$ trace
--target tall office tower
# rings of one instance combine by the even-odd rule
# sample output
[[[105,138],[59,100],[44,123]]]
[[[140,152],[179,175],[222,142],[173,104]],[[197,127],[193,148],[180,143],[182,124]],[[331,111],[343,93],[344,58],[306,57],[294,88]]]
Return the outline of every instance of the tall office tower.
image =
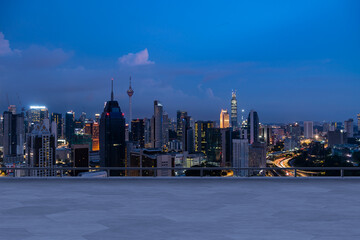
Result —
[[[14,114],[6,110],[3,115],[3,145],[4,151],[3,149],[4,162],[24,162],[24,143],[25,139],[24,118],[24,113],[18,114]]]
[[[36,124],[42,124],[43,120],[49,118],[48,109],[44,106],[30,106],[30,109],[27,111],[26,116],[27,114],[28,128],[29,132],[31,132],[33,128]]]
[[[229,118],[229,114],[227,110],[223,110],[222,108],[220,115],[220,128],[228,128],[230,127]]]
[[[207,148],[207,141],[209,133],[209,131],[207,130],[214,128],[215,125],[214,122],[210,121],[197,121],[195,124],[195,152],[201,152],[205,154],[206,154]]]
[[[329,147],[333,147],[333,146],[342,144],[346,143],[346,134],[342,133],[344,132],[337,129],[333,131],[329,131],[327,136],[328,140],[328,145]]]
[[[190,129],[187,129],[186,134],[185,151],[190,152],[188,153],[193,153],[195,152],[194,143],[194,130],[192,128],[188,128]]]
[[[206,157],[207,155],[208,162],[212,163],[215,165],[220,166],[222,162],[222,136],[221,129],[217,128],[210,128],[209,130],[208,128],[207,141],[206,139],[207,144],[206,149]]]
[[[168,145],[169,141],[169,134],[170,120],[167,113],[165,111],[163,114],[163,127],[162,132],[163,136],[163,140],[162,140],[164,145]]]
[[[51,116],[51,122],[55,122],[56,123],[57,131],[57,136],[58,138],[62,138],[63,136],[63,121],[62,114],[58,113],[52,113]]]
[[[162,148],[163,144],[163,136],[162,132],[163,128],[163,107],[161,103],[157,100],[155,100],[154,103],[154,114],[151,120],[151,144],[153,148]]]
[[[125,150],[126,146],[125,139],[125,120],[124,115],[121,111],[118,102],[114,100],[113,87],[113,80],[112,78],[111,100],[106,103],[104,110],[101,116],[100,123],[100,167],[125,167]],[[113,171],[112,175],[118,175],[121,173]]]
[[[99,151],[99,123],[96,122],[91,120],[86,120],[85,122],[84,133],[91,136],[91,147],[90,151]]]
[[[136,145],[141,148],[144,148],[145,146],[145,124],[144,119],[135,119],[131,121],[131,130],[132,128],[131,135],[131,140],[137,143]]]
[[[360,133],[360,113],[358,114],[357,115],[357,120],[358,122],[357,123],[359,135]]]
[[[232,91],[231,108],[231,125],[233,128],[234,130],[238,125],[238,119],[237,106],[236,91]]]
[[[95,114],[95,122],[99,123],[100,121],[100,114]]]
[[[266,143],[269,146],[273,144],[272,137],[272,126],[267,125],[263,125],[261,128],[261,133],[262,141]]]
[[[65,139],[70,143],[71,143],[74,137],[75,131],[75,112],[71,111],[70,111],[66,113],[65,120]]]
[[[144,137],[145,147],[147,148],[151,147],[151,119],[145,118],[144,119],[144,127],[145,125],[144,133]]]
[[[232,142],[233,146],[232,167],[237,168],[248,168],[249,166],[249,143],[247,139],[233,139]],[[241,171],[237,174],[240,176],[247,176],[247,170],[239,170]]]
[[[71,154],[73,165],[73,167],[78,168],[82,168],[80,167],[87,168],[89,167],[89,145],[87,144],[75,144],[71,146]],[[88,170],[75,170],[73,174],[75,176],[79,176],[77,175],[81,172],[88,172]]]
[[[100,144],[99,137],[100,127],[98,122],[94,122],[92,128],[92,151],[99,151],[100,149]]]
[[[129,84],[129,89],[127,90],[127,94],[129,97],[129,127],[130,129],[129,129],[131,133],[131,128],[132,114],[132,97],[134,93],[134,91],[131,86],[131,77],[130,75]]]
[[[313,122],[311,121],[304,121],[304,137],[307,139],[313,138]]]
[[[350,119],[344,122],[344,132],[348,133],[347,134],[347,137],[350,138],[352,138],[354,135],[354,128],[353,119]]]
[[[192,151],[193,149],[193,142],[190,141],[193,141],[193,134],[190,132],[194,130],[191,127],[191,117],[186,115],[182,116],[180,120],[181,121],[180,128],[181,135],[182,149],[184,151]]]
[[[176,128],[177,135],[177,139],[180,141],[182,141],[183,137],[183,122],[182,120],[187,117],[187,113],[186,111],[182,111],[178,110],[177,113],[177,130]]]
[[[259,118],[257,112],[253,110],[251,110],[249,114],[247,123],[248,125],[249,143],[252,144],[255,142],[259,142]]]
[[[55,164],[55,153],[56,149],[55,144],[55,136],[51,134],[44,124],[37,124],[32,131],[27,137],[27,151],[28,163],[30,167],[53,168]],[[31,173],[32,176],[42,176],[40,177],[54,176],[55,172],[53,170],[45,169],[47,170],[42,169],[38,170],[32,170]]]

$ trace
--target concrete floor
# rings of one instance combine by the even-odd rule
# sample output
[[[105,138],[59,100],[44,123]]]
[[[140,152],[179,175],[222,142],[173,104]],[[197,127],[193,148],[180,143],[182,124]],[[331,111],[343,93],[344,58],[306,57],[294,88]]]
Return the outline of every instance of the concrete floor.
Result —
[[[2,178],[0,182],[0,239],[37,239],[51,240],[60,239],[215,239],[354,239],[360,239],[360,179],[215,179],[53,179],[49,180],[7,179]]]

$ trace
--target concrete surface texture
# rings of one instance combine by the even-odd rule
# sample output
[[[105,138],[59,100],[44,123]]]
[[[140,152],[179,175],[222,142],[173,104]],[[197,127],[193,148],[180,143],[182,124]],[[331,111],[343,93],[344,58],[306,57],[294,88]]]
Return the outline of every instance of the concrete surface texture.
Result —
[[[209,179],[71,179],[38,180],[22,179],[0,179],[0,239],[10,240],[15,239],[53,239],[85,239],[89,240],[100,239],[273,239],[360,239],[360,180],[352,179]]]

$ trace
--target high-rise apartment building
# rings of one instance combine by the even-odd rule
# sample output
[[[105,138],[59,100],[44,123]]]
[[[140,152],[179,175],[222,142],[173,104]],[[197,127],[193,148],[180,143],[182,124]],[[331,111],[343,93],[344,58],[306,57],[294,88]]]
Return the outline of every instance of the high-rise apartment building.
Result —
[[[304,136],[306,139],[310,139],[313,138],[313,122],[311,121],[305,121],[304,124]]]
[[[55,137],[44,124],[36,124],[33,129],[31,133],[27,137],[27,153],[28,163],[30,167],[49,168],[53,168],[55,164],[55,149],[56,151],[55,142]],[[54,176],[55,172],[50,169],[41,169],[39,170],[31,170],[31,175],[34,176],[42,176],[40,177]]]
[[[112,82],[111,100],[106,102],[100,121],[100,167],[125,167],[125,147],[126,149],[125,140],[125,120],[124,115],[121,111],[120,107],[117,101],[114,100],[113,87],[113,79]],[[111,175],[118,175],[121,173],[118,171],[112,171]]]
[[[230,126],[229,118],[229,114],[227,110],[222,109],[220,115],[220,128],[229,128]]]
[[[237,168],[248,168],[249,166],[249,143],[247,139],[233,139],[232,142],[233,146],[232,163],[232,167]],[[246,176],[247,174],[247,170],[240,170],[239,175],[242,176]]]
[[[231,125],[233,128],[233,129],[237,128],[238,124],[238,120],[237,105],[236,91],[232,91],[231,106]]]

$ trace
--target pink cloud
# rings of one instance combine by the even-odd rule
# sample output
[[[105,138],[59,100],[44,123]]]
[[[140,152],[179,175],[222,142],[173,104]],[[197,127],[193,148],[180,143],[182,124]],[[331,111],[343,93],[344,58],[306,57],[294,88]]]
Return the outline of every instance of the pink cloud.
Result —
[[[145,49],[136,53],[128,53],[128,54],[123,56],[118,59],[118,63],[124,65],[132,66],[136,66],[145,65],[154,64],[154,62],[149,60],[149,54],[147,48],[145,48]]]

